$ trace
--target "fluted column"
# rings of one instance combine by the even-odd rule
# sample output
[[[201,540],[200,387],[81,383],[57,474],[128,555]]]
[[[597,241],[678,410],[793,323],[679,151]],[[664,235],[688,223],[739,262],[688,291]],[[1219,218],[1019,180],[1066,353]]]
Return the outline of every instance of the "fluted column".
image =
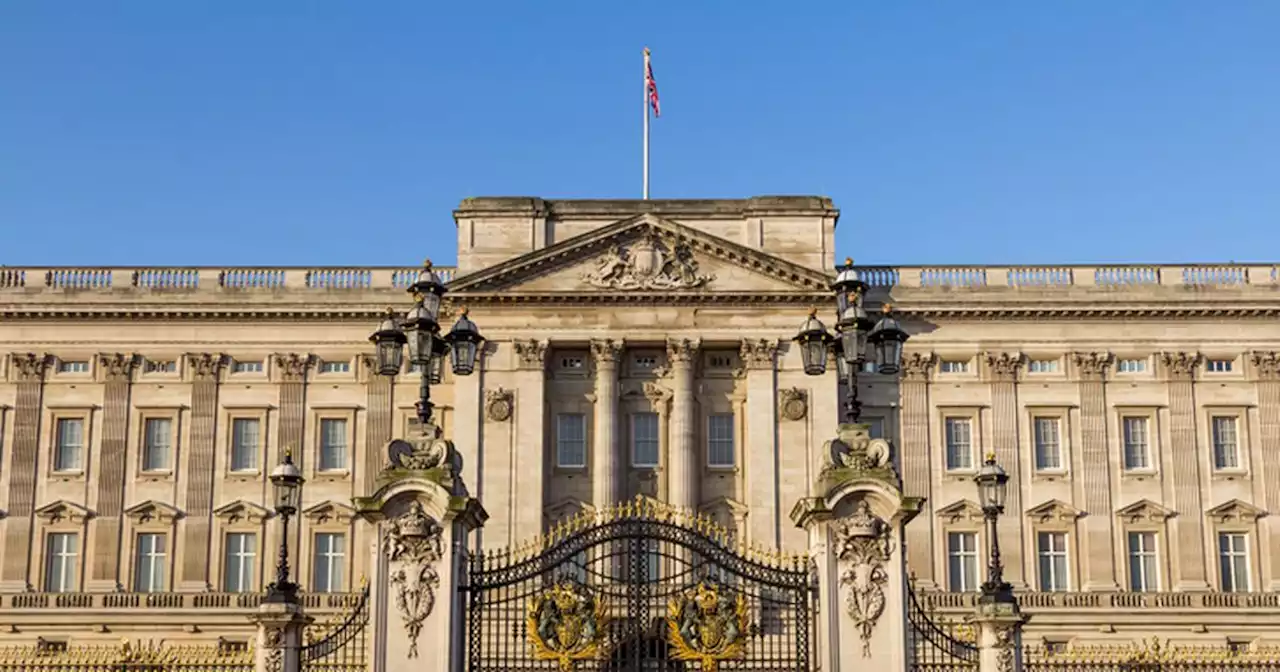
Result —
[[[93,543],[91,571],[86,584],[86,590],[116,590],[121,582],[121,519],[125,492],[129,427],[131,381],[137,360],[135,355],[116,354],[99,355],[99,374],[104,383],[103,423],[95,516],[89,522]]]
[[[675,340],[667,342],[667,357],[671,369],[672,391],[671,435],[672,445],[669,454],[669,503],[678,508],[696,510],[699,504],[700,468],[699,451],[696,438],[696,430],[694,390],[694,363],[699,345],[697,341],[683,340]]]
[[[992,399],[992,445],[997,461],[1011,475],[1006,497],[1005,515],[1000,516],[997,532],[1000,536],[1001,548],[1004,557],[1005,579],[1016,587],[1025,586],[1024,549],[1024,508],[1022,503],[1023,491],[1027,480],[1024,476],[1018,438],[1017,377],[1024,360],[1020,353],[987,353],[985,358]]]
[[[544,475],[546,467],[545,389],[546,385],[545,366],[548,341],[531,340],[513,342],[516,371],[513,376],[515,389],[512,397],[508,397],[508,413],[512,419],[516,450],[514,457],[516,474],[512,476],[513,504],[512,537],[518,539],[542,529],[544,510],[547,503],[544,491]],[[509,408],[513,400],[514,409]]]
[[[9,495],[5,525],[4,561],[0,576],[0,588],[7,592],[28,590],[28,563],[31,556],[32,526],[35,499],[43,384],[49,358],[45,355],[14,353],[10,360],[10,376],[17,386],[13,420],[14,424]]]
[[[221,354],[188,354],[188,370],[191,377],[191,427],[187,465],[184,514],[180,524],[184,526],[184,561],[179,573],[178,590],[206,590],[210,589],[211,563],[209,559],[216,451],[215,441],[219,383],[227,358]],[[275,465],[263,465],[268,471]]]
[[[376,478],[388,464],[388,458],[384,449],[393,437],[393,377],[378,374],[376,357],[368,355],[364,355],[359,358],[360,374],[366,387],[366,432],[362,494],[374,493]]]
[[[619,443],[617,439],[618,415],[618,376],[617,361],[623,345],[615,340],[592,340],[590,345],[595,371],[595,407],[591,470],[592,476],[592,503],[599,509],[616,503],[621,499],[622,464],[619,454]]]
[[[1257,381],[1259,424],[1260,465],[1253,469],[1255,479],[1261,479],[1264,489],[1264,508],[1271,514],[1262,519],[1270,548],[1275,549],[1280,543],[1280,352],[1252,352],[1250,358]],[[1269,582],[1262,585],[1265,590],[1274,591],[1280,590],[1280,551],[1272,550],[1267,560],[1270,571]],[[1268,581],[1264,573],[1262,581]]]
[[[748,513],[748,540],[753,543],[780,548],[782,544],[779,523],[782,514],[780,496],[780,470],[790,467],[796,471],[791,477],[805,479],[807,463],[802,459],[792,459],[788,465],[780,457],[777,442],[777,401],[776,366],[778,342],[773,339],[743,340],[739,353],[745,372],[746,397],[745,402],[745,435],[739,442],[741,449],[738,458],[744,467],[745,497]]]
[[[1112,362],[1112,354],[1105,352],[1076,352],[1072,357],[1078,379],[1080,406],[1081,443],[1079,465],[1085,515],[1082,519],[1081,550],[1084,589],[1090,591],[1113,591],[1119,589],[1113,550],[1113,523],[1112,488],[1110,468],[1112,452],[1107,439],[1107,410],[1105,385],[1106,373]]]
[[[306,382],[309,368],[315,360],[312,356],[305,354],[288,353],[274,355],[273,375],[278,383],[279,403],[279,419],[276,461],[272,465],[283,462],[285,450],[292,450],[294,461],[302,468],[307,468],[307,461],[317,457],[306,453],[304,439]],[[319,465],[310,465],[310,469],[314,470]]]
[[[1194,391],[1194,373],[1201,359],[1199,353],[1165,352],[1160,357],[1168,383],[1170,427],[1170,444],[1169,449],[1174,507],[1178,515],[1170,520],[1175,530],[1170,548],[1176,548],[1175,590],[1208,590],[1203,529],[1204,510],[1202,505]]]
[[[932,482],[929,437],[929,382],[937,357],[932,353],[905,353],[901,383],[901,445],[896,447],[902,470],[905,495],[924,498],[921,513],[908,524],[905,531],[908,568],[913,572],[922,589],[932,589],[937,587],[934,569],[933,529],[934,521],[931,486]]]

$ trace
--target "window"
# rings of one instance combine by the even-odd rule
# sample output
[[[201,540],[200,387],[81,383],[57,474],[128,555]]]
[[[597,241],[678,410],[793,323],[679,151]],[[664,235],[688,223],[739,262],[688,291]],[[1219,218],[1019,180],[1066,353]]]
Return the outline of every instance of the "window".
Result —
[[[1155,532],[1128,532],[1129,587],[1132,592],[1154,592],[1159,590],[1157,538]]]
[[[343,361],[322,361],[320,368],[320,373],[349,373],[350,369],[350,363]]]
[[[657,367],[658,362],[656,357],[651,355],[646,355],[642,356],[636,356],[633,360],[633,365],[636,370],[651,370]]]
[[[661,578],[661,572],[662,558],[659,540],[655,539],[648,539],[646,542],[646,568],[647,578],[653,580],[657,580]]]
[[[1037,541],[1039,564],[1039,576],[1040,590],[1046,592],[1059,592],[1069,590],[1067,544],[1067,534],[1063,532],[1038,532]]]
[[[1029,373],[1054,373],[1058,371],[1060,363],[1056,360],[1030,360],[1028,367]]]
[[[340,533],[317,533],[315,537],[315,544],[313,558],[313,592],[324,593],[341,591],[345,557],[345,535]]]
[[[583,357],[579,356],[565,356],[560,359],[560,368],[567,370],[581,370],[585,368],[585,361]]]
[[[1123,440],[1123,462],[1125,470],[1145,470],[1151,468],[1148,432],[1149,419],[1145,417],[1128,416],[1122,418]]]
[[[57,372],[62,373],[87,373],[89,370],[89,361],[69,361],[59,360]]]
[[[348,444],[347,420],[340,418],[321,418],[320,423],[319,471],[342,470],[346,468]]]
[[[968,592],[977,591],[979,584],[977,538],[976,532],[949,532],[947,536],[948,568],[948,589],[952,592]]]
[[[144,373],[173,373],[177,371],[176,361],[170,360],[146,360],[144,367]]]
[[[257,461],[260,450],[260,420],[256,418],[234,418],[232,422],[232,438],[230,466],[231,471],[253,471],[257,469]]]
[[[1219,533],[1218,538],[1221,580],[1221,591],[1226,592],[1250,592],[1250,578],[1247,535],[1243,533]]]
[[[654,467],[658,465],[659,457],[658,417],[656,413],[647,412],[632,414],[632,466],[639,467]]]
[[[1206,371],[1212,373],[1230,373],[1233,369],[1233,364],[1232,360],[1226,359],[1209,359],[1206,363]]]
[[[734,428],[734,414],[713,414],[708,417],[708,465],[712,467],[732,467],[735,463]]]
[[[263,363],[260,361],[234,361],[232,369],[232,373],[259,373],[263,371]]]
[[[1211,420],[1214,465],[1215,469],[1224,470],[1239,469],[1241,465],[1239,457],[1238,443],[1237,420],[1236,416],[1213,416]]]
[[[224,553],[224,571],[223,591],[228,592],[251,592],[255,590],[253,579],[256,560],[256,535],[252,533],[228,533],[225,538]]]
[[[1035,454],[1035,464],[1037,470],[1052,471],[1064,469],[1064,464],[1060,439],[1060,419],[1056,417],[1034,417],[1033,422],[1033,435]]]
[[[79,471],[83,469],[84,434],[84,420],[80,418],[60,418],[56,421],[55,432],[55,438],[54,471]]]
[[[146,593],[165,591],[166,535],[158,533],[143,533],[137,535],[136,541],[135,556],[134,591]]]
[[[1147,363],[1146,359],[1132,358],[1127,359],[1119,359],[1116,370],[1120,373],[1138,373],[1145,372]]]
[[[44,592],[73,592],[76,588],[76,573],[78,549],[78,535],[74,533],[51,533],[46,538]]]
[[[969,364],[967,360],[942,360],[940,363],[940,373],[967,373],[969,369]]]
[[[733,363],[733,355],[726,353],[708,353],[707,358],[709,368],[722,369],[726,369],[732,367]]]
[[[556,463],[558,467],[579,468],[586,466],[585,416],[581,414],[564,413],[557,416],[556,430],[557,434],[556,451]]]
[[[170,457],[172,453],[172,418],[146,418],[144,422],[142,457],[142,471],[166,471],[170,469]]]
[[[972,420],[968,418],[947,417],[944,422],[946,453],[946,469],[951,470],[968,470],[974,468],[972,442]]]

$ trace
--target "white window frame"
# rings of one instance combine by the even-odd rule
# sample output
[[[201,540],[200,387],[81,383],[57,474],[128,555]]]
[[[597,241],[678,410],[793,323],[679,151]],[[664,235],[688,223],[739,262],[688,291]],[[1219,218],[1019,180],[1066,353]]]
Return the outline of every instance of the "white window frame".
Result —
[[[175,441],[177,423],[176,418],[171,415],[143,415],[141,423],[141,437],[139,455],[139,470],[143,473],[169,473],[173,471],[173,467],[176,456]],[[157,434],[152,431],[153,423],[167,423],[164,431]],[[151,459],[158,448],[162,454],[162,464],[152,463]],[[153,443],[156,439],[161,439],[160,445]]]
[[[1120,445],[1120,461],[1122,472],[1129,473],[1148,474],[1157,471],[1157,453],[1155,440],[1159,436],[1155,413],[1148,410],[1136,410],[1120,409],[1118,420],[1118,437]],[[1140,420],[1143,428],[1143,443],[1130,442],[1137,434],[1131,432],[1130,420]],[[1131,450],[1131,446],[1142,445],[1143,464],[1136,464],[1130,460],[1131,455],[1137,455]]]
[[[1209,456],[1211,469],[1215,472],[1232,473],[1241,473],[1247,471],[1247,428],[1245,423],[1246,415],[1241,409],[1208,408],[1206,428],[1210,450]],[[1220,422],[1229,422],[1231,443],[1224,441],[1224,437],[1220,432]],[[1224,451],[1229,445],[1230,453]]]
[[[312,593],[331,593],[342,592],[345,584],[345,576],[348,553],[348,534],[344,531],[318,531],[312,535],[312,570],[311,583]],[[334,550],[334,540],[341,540],[341,549]]]
[[[265,372],[265,363],[261,360],[247,360],[233,359],[230,373],[234,375],[255,374],[261,374]]]
[[[1033,413],[1031,419],[1031,433],[1033,465],[1036,471],[1058,473],[1067,471],[1067,457],[1064,439],[1064,431],[1065,419],[1062,415],[1047,413]],[[1042,436],[1042,423],[1052,423],[1054,438],[1051,443],[1045,440],[1047,437]],[[1048,454],[1045,450],[1051,446],[1056,454],[1056,459],[1053,464],[1049,464],[1047,460],[1041,458]]]
[[[53,420],[52,435],[52,444],[53,448],[50,452],[50,471],[55,474],[79,474],[84,473],[88,459],[90,420],[89,414],[55,414]],[[78,443],[67,442],[64,446],[64,423],[77,423],[79,427],[79,438]],[[63,451],[73,448],[75,452],[70,455],[65,455]]]
[[[730,469],[737,466],[737,436],[736,415],[731,412],[708,413],[706,421],[706,464],[709,469]],[[722,459],[717,459],[719,450],[722,454],[727,444],[729,460]],[[728,439],[724,437],[722,433],[717,431],[717,423],[723,424],[720,429],[728,428]]]
[[[659,466],[661,450],[661,421],[658,413],[650,411],[631,413],[630,452],[630,465],[635,468],[655,468]],[[652,424],[651,436],[642,436],[643,430],[647,430],[650,423]],[[642,455],[641,447],[650,448],[652,452]],[[651,456],[651,459],[642,459]]]
[[[1220,358],[1214,357],[1205,359],[1204,370],[1207,374],[1229,374],[1235,372],[1234,363],[1234,358]]]
[[[329,375],[340,374],[346,374],[350,373],[351,367],[351,362],[347,360],[322,360],[317,373]]]
[[[91,370],[90,360],[66,359],[66,360],[59,358],[57,362],[56,373],[61,374],[88,374]]]
[[[318,417],[316,425],[316,472],[346,472],[350,469],[352,446],[352,425],[350,417],[342,416],[325,415]],[[335,447],[340,448],[340,463],[335,464],[331,461],[332,456],[326,451]],[[330,441],[334,438],[333,431],[337,431],[336,436],[341,442],[340,446],[331,445]],[[338,430],[332,430],[336,422]]]
[[[1216,552],[1218,563],[1219,587],[1222,592],[1248,593],[1253,591],[1251,550],[1252,544],[1251,536],[1248,532],[1235,530],[1218,530],[1216,538]],[[1231,541],[1229,549],[1223,543],[1227,541]],[[1243,568],[1237,566],[1237,562],[1243,563]],[[1234,560],[1228,566],[1228,558]]]
[[[1071,588],[1071,559],[1070,550],[1071,536],[1068,531],[1054,529],[1036,530],[1036,549],[1038,589],[1042,592],[1069,592]],[[1061,548],[1046,548],[1046,540],[1061,539]],[[1061,563],[1061,571],[1058,570],[1057,562]],[[1046,574],[1046,566],[1052,570]]]
[[[977,469],[976,447],[977,443],[976,430],[977,419],[976,414],[947,412],[942,416],[941,423],[944,466],[946,472],[971,472]],[[952,427],[965,427],[967,431],[967,446],[963,446],[959,441],[953,442],[953,438],[959,438],[952,433]],[[958,457],[962,455],[968,457],[963,462],[959,460],[953,461],[953,456]]]
[[[556,413],[555,428],[555,439],[554,446],[556,467],[562,469],[583,469],[587,467],[588,461],[588,422],[586,413],[570,412]],[[581,437],[566,436],[566,422],[571,418],[575,418],[581,429]],[[566,454],[566,448],[576,448],[580,446],[581,458],[578,462],[572,462],[565,460]]]
[[[1040,375],[1049,374],[1055,374],[1060,372],[1061,368],[1059,359],[1045,359],[1033,358],[1028,363],[1028,373]]]
[[[1128,591],[1133,592],[1159,592],[1161,584],[1160,558],[1161,540],[1160,535],[1157,531],[1141,529],[1125,530],[1126,540],[1126,569],[1128,576]],[[1135,540],[1142,541],[1135,546]]]
[[[43,586],[44,592],[57,593],[77,592],[81,534],[75,531],[54,530],[45,533],[45,548]],[[57,544],[57,540],[70,543]],[[70,551],[65,547],[69,545]]]
[[[233,530],[223,533],[223,577],[222,588],[224,592],[235,593],[257,592],[257,585],[255,580],[257,572],[259,544],[257,533],[250,531]],[[245,540],[250,541],[251,548],[246,548]]]
[[[970,373],[971,368],[969,359],[958,359],[944,358],[939,361],[938,367],[939,373],[949,375]]]
[[[168,576],[168,546],[169,536],[166,532],[142,531],[134,534],[133,591],[141,593],[153,593],[166,592]]]
[[[1148,358],[1142,357],[1123,357],[1117,359],[1116,370],[1118,374],[1128,375],[1146,373],[1148,370]]]
[[[947,588],[949,592],[976,592],[982,584],[981,541],[978,531],[962,530],[949,530],[945,531],[947,559]],[[956,541],[971,541],[971,547],[962,548],[957,546]]]
[[[265,419],[262,414],[238,414],[230,416],[228,424],[228,430],[227,471],[231,474],[260,474],[266,433],[264,429]],[[253,456],[253,462],[249,465],[238,464],[237,458],[240,454],[239,435],[238,427],[240,422],[253,422],[257,428],[256,440],[248,454]]]

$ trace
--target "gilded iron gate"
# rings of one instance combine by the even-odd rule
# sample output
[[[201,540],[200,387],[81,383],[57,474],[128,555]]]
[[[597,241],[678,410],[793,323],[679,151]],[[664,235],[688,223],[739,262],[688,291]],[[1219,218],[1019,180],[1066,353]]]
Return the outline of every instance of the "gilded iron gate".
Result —
[[[299,652],[300,665],[303,672],[366,672],[366,628],[369,618],[369,586],[364,584],[359,600],[352,611],[333,627],[317,624],[308,627],[304,643]]]
[[[930,616],[921,606],[912,587],[908,592],[908,650],[911,672],[976,672],[978,668],[979,652],[974,642],[972,627],[960,624],[943,622]]]
[[[472,556],[463,598],[467,599],[467,669],[473,672],[575,671],[644,672],[739,670],[812,672],[814,574],[808,559],[736,548],[728,534],[706,519],[690,516],[646,499],[571,519],[545,538],[522,548]]]

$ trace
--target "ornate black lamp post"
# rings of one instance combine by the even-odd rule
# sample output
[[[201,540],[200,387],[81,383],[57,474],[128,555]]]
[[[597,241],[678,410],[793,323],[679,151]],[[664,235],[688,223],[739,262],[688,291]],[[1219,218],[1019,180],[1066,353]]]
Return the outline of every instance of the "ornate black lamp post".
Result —
[[[288,539],[289,519],[298,512],[301,499],[301,491],[304,480],[299,469],[293,462],[291,452],[287,450],[283,462],[272,471],[269,477],[272,487],[276,513],[281,517],[282,529],[275,581],[268,586],[267,602],[278,603],[297,603],[298,585],[289,580]]]
[[[805,372],[810,375],[821,375],[826,372],[828,351],[835,353],[838,375],[847,388],[845,407],[845,423],[857,423],[862,408],[857,395],[857,375],[871,356],[880,374],[895,375],[901,370],[902,345],[909,337],[898,321],[890,315],[891,305],[885,304],[882,309],[884,314],[878,321],[868,316],[864,304],[868,285],[861,280],[850,259],[846,260],[832,286],[836,296],[837,310],[836,335],[830,334],[816,315],[816,309],[812,310],[800,332],[793,340],[799,344]]]
[[[1015,603],[1011,585],[1004,581],[999,545],[997,527],[998,518],[1004,511],[1009,475],[996,463],[994,454],[989,454],[974,480],[977,486],[979,498],[984,515],[990,546],[986,581],[981,586],[981,601],[985,603]]]
[[[370,339],[376,346],[377,369],[381,375],[396,376],[403,365],[404,349],[407,344],[410,363],[422,373],[416,410],[419,422],[426,426],[431,420],[433,405],[430,399],[430,386],[442,382],[445,356],[449,357],[455,375],[468,375],[473,372],[483,338],[464,310],[447,335],[440,336],[439,311],[446,288],[428,260],[408,290],[415,300],[415,304],[403,318],[399,317],[394,309],[388,308],[384,319]]]

